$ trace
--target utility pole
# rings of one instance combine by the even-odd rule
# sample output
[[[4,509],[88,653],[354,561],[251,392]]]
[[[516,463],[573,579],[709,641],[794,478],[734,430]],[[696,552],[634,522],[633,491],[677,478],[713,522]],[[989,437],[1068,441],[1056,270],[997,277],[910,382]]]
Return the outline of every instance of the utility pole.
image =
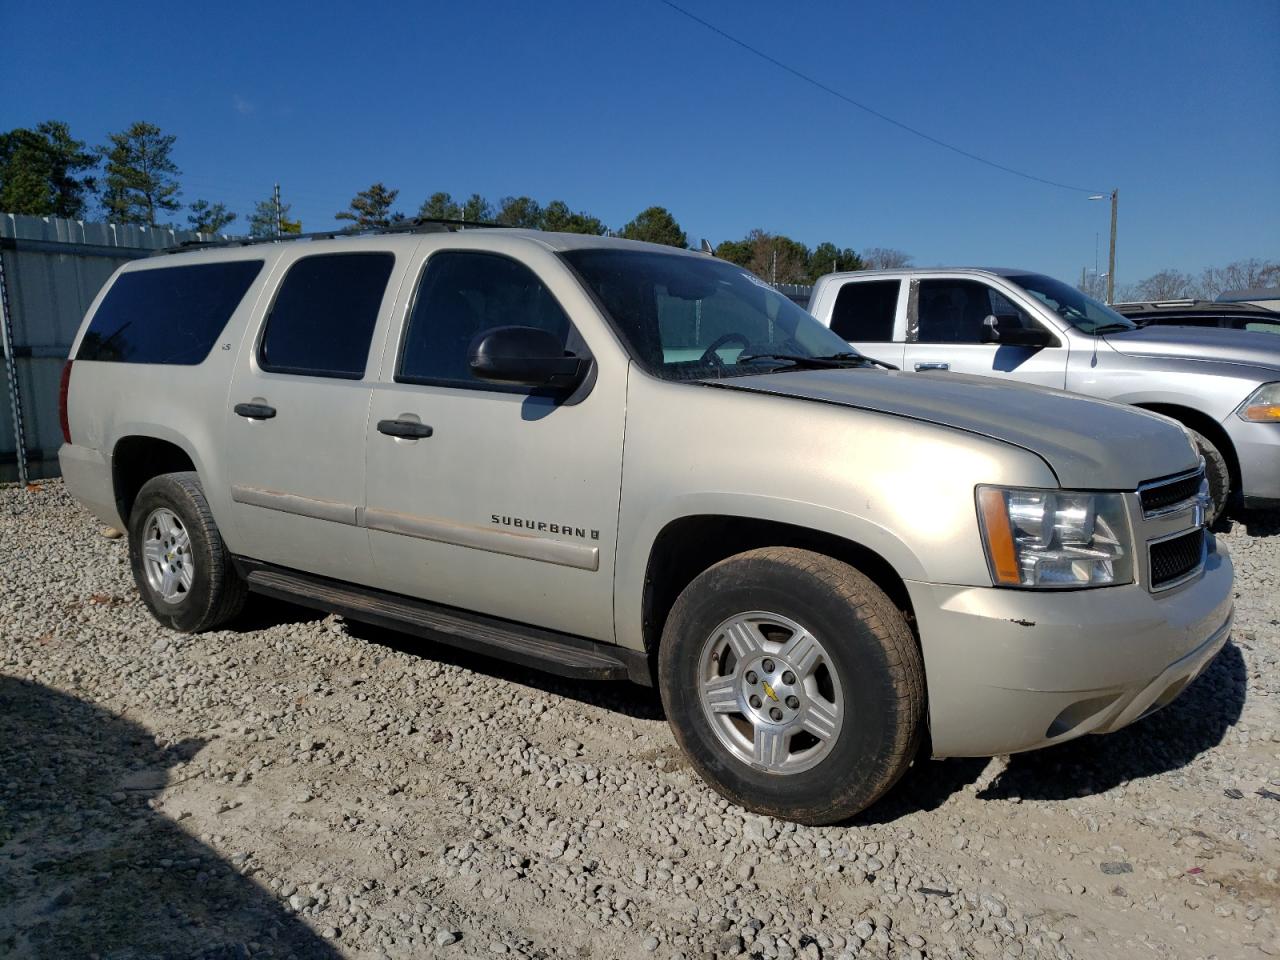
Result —
[[[280,186],[277,181],[274,186],[275,230],[275,235],[278,240],[282,234],[282,213],[280,193]],[[1113,220],[1113,243],[1114,241],[1114,218]]]
[[[1118,188],[1112,191],[1110,195],[1111,207],[1109,266],[1107,278],[1107,305],[1114,303],[1114,288],[1117,226],[1118,206]]]
[[[1118,188],[1111,191],[1109,197],[1111,204],[1110,238],[1109,257],[1109,268],[1107,274],[1106,302],[1111,305],[1114,301],[1114,287],[1118,201]],[[1100,200],[1107,199],[1107,195],[1097,194],[1088,197],[1089,200]]]

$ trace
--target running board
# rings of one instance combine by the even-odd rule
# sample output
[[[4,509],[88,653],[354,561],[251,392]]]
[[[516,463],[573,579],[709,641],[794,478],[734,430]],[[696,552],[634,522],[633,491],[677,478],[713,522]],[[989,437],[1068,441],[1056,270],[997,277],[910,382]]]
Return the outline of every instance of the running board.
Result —
[[[647,657],[633,651],[571,635],[473,613],[383,591],[235,557],[235,563],[251,591],[361,621],[412,634],[568,678],[595,680],[629,679],[650,687],[652,680]]]

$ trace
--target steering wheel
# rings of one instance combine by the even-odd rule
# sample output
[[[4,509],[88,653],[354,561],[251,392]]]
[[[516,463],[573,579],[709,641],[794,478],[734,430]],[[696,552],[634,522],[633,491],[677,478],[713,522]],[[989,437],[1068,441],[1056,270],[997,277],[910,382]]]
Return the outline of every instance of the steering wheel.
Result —
[[[744,350],[750,346],[750,340],[743,334],[736,332],[730,332],[722,335],[709,345],[699,359],[699,363],[709,364],[719,366],[724,366],[724,361],[716,351],[724,345],[734,342],[739,342]]]

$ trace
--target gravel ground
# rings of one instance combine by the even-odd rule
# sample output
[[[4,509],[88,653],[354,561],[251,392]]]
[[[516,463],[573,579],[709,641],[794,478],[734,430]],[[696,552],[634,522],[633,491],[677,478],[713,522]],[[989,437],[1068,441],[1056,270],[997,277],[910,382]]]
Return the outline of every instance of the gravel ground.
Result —
[[[700,783],[677,752],[655,693],[626,685],[572,683],[280,604],[257,600],[233,629],[189,639],[160,629],[136,598],[122,541],[108,541],[55,481],[32,491],[0,487],[0,955],[19,957],[461,957],[630,958],[1253,957],[1280,955],[1277,920],[1280,855],[1280,517],[1256,517],[1225,532],[1239,573],[1236,638],[1176,704],[1120,733],[1006,759],[918,763],[888,799],[847,827],[806,828],[741,813]]]

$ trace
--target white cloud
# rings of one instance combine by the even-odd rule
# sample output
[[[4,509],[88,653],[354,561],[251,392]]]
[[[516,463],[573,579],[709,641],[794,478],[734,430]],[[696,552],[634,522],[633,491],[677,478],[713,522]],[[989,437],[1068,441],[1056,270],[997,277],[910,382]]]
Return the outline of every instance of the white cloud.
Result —
[[[235,110],[242,115],[249,115],[255,112],[255,105],[238,94],[233,94],[233,105]]]

